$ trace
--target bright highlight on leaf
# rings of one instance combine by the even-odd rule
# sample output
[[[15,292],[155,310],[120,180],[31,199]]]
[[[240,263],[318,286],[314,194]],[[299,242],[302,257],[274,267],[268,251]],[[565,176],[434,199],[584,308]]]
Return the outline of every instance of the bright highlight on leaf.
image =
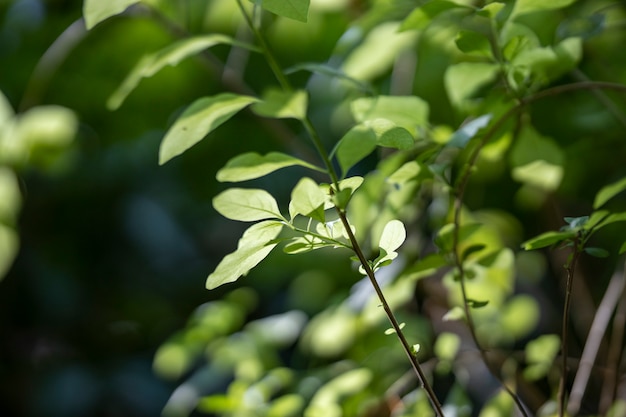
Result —
[[[387,335],[391,335],[396,333],[396,330],[393,328],[389,328],[385,330],[384,334]],[[405,327],[406,323],[405,324],[404,322],[399,324],[399,328],[402,329]]]
[[[596,195],[594,201],[593,208],[597,209],[607,203],[611,199],[626,189],[626,178],[623,179],[608,185],[602,188]]]
[[[261,116],[275,118],[293,118],[301,120],[306,118],[308,99],[307,93],[303,90],[299,90],[291,92],[287,92],[277,89],[271,89],[264,93],[263,100],[253,105],[252,110],[257,114]]]
[[[310,217],[321,222],[324,222],[324,207],[329,198],[329,197],[314,180],[304,177],[297,184],[294,188],[291,195],[291,200],[289,208],[290,214],[292,218],[299,214]]]
[[[87,30],[91,29],[99,23],[112,16],[122,13],[130,6],[141,1],[138,0],[84,0],[83,7],[83,14]]]
[[[401,30],[420,30],[426,28],[431,22],[435,18],[440,14],[450,10],[463,8],[464,9],[471,10],[471,8],[451,1],[441,0],[432,0],[413,10],[409,16],[404,21],[401,26]]]
[[[221,34],[211,34],[209,35],[197,36],[175,42],[157,52],[143,56],[126,78],[109,99],[107,103],[107,107],[112,110],[119,108],[126,98],[137,86],[142,79],[151,77],[162,69],[167,66],[175,66],[181,61],[206,49],[219,44],[224,44],[233,45],[255,51],[258,50],[255,46],[242,42]],[[109,1],[93,0],[106,5]]]
[[[219,182],[236,182],[259,178],[271,173],[282,168],[293,166],[301,166],[322,172],[326,171],[304,161],[286,154],[278,152],[271,152],[265,155],[261,155],[255,152],[249,152],[237,156],[227,162],[226,166],[218,171],[216,177]]]
[[[534,238],[528,240],[520,245],[526,250],[532,250],[541,248],[549,246],[575,237],[576,233],[575,231],[557,232],[553,231],[549,231],[542,234]]]
[[[411,135],[416,136],[419,127],[428,126],[429,108],[428,103],[422,99],[416,96],[378,96],[373,98],[360,98],[353,101],[350,106],[351,112],[356,121],[361,123],[368,120],[381,119],[386,119],[407,130]]]
[[[240,240],[236,251],[224,257],[217,267],[214,272],[209,275],[206,282],[207,289],[213,289],[226,283],[234,282],[240,277],[246,274],[267,256],[276,245],[276,243],[270,243],[278,236],[282,229],[283,224],[275,221],[264,221],[253,225],[245,231]]]
[[[216,210],[225,217],[232,220],[243,221],[254,221],[268,219],[276,219],[283,220],[276,201],[272,195],[266,191],[261,189],[251,189],[231,188],[217,195],[213,200],[213,205]]]
[[[266,10],[281,16],[303,22],[307,22],[308,18],[308,12],[310,0],[250,0],[255,3],[258,4]]]
[[[202,98],[195,101],[181,114],[168,131],[160,146],[159,161],[161,165],[178,155],[183,153],[201,140],[207,135],[248,105],[257,101],[255,97],[244,96],[228,93],[223,93],[215,96]]]

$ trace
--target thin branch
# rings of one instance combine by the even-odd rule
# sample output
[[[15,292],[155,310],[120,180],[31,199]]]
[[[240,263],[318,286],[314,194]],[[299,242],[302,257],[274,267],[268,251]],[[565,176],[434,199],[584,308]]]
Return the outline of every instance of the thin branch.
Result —
[[[623,274],[615,272],[608,285],[602,300],[598,308],[588,335],[571,391],[569,400],[567,406],[567,412],[571,415],[576,415],[579,411],[582,398],[586,389],[599,347],[614,311],[624,288],[624,279]]]

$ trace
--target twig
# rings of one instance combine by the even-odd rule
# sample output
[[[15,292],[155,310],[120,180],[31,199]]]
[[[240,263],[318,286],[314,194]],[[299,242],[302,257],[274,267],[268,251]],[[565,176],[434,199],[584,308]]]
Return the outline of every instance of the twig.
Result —
[[[567,406],[567,412],[572,415],[577,414],[580,408],[581,401],[588,384],[590,374],[595,361],[600,344],[624,288],[624,278],[622,273],[614,273],[608,285],[605,293],[596,313],[584,347],[579,365],[570,394]]]

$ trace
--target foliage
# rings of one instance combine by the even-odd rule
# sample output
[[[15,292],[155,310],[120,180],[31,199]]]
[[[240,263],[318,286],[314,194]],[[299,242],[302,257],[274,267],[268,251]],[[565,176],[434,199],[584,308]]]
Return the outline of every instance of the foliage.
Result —
[[[620,51],[624,36],[619,25],[626,12],[620,3],[567,0],[561,1],[303,1],[83,1],[83,16],[91,36],[110,36],[108,29],[119,23],[130,29],[151,22],[169,35],[167,40],[135,55],[104,101],[117,118],[133,117],[134,99],[158,90],[157,80],[188,76],[190,65],[202,75],[179,83],[193,86],[184,100],[164,104],[170,117],[155,160],[163,170],[189,171],[189,161],[212,168],[220,186],[196,171],[185,178],[188,184],[210,183],[213,210],[232,222],[220,224],[222,236],[242,233],[238,241],[219,242],[221,260],[213,263],[205,283],[211,297],[156,352],[152,368],[160,376],[177,384],[163,409],[163,416],[187,416],[195,413],[226,416],[511,415],[619,414],[624,405],[619,400],[623,304],[606,302],[611,274],[621,278],[620,257],[626,250],[623,232],[625,179],[623,138],[626,83]],[[44,143],[21,138],[19,152],[12,154],[13,129],[41,112],[64,128],[63,139],[74,135],[76,117],[64,107],[40,106],[16,116],[10,106],[0,104],[10,121],[0,133],[6,165],[37,164],[34,149]],[[13,235],[20,198],[13,172],[7,171],[8,204],[0,210]],[[599,330],[580,318],[595,314],[602,326],[604,357],[587,348]],[[583,373],[587,363],[616,372]],[[578,381],[589,394],[579,403]],[[612,316],[615,326],[603,336]],[[341,269],[352,261],[352,273]]]

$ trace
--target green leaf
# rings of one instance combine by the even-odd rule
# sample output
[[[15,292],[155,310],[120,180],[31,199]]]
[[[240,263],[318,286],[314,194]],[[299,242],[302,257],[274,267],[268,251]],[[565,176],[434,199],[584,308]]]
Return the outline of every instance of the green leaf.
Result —
[[[470,308],[475,309],[483,308],[483,307],[487,306],[489,302],[488,300],[482,301],[475,300],[471,299],[467,299],[467,302]]]
[[[293,219],[296,215],[301,214],[305,216],[310,217],[321,222],[325,222],[324,207],[329,197],[314,180],[304,176],[296,185],[292,191],[291,196],[291,201],[289,207],[290,214]]]
[[[620,255],[621,255],[626,252],[626,241],[624,241],[621,246],[618,252],[619,254]]]
[[[530,184],[547,191],[554,191],[560,186],[563,176],[563,167],[561,166],[552,164],[542,160],[537,160],[523,166],[519,166],[514,168],[511,174],[514,180],[527,184]]]
[[[595,231],[596,231],[608,225],[613,223],[626,221],[626,212],[622,212],[620,213],[614,213],[610,214],[604,218],[595,226]]]
[[[444,83],[450,100],[455,107],[463,109],[466,100],[471,98],[480,88],[494,81],[499,73],[500,69],[499,65],[494,63],[480,62],[463,62],[450,66],[446,71],[444,77]]]
[[[192,147],[206,136],[241,110],[252,103],[257,101],[255,97],[244,96],[228,93],[223,93],[215,96],[202,98],[195,101],[180,115],[166,134],[160,146],[159,161],[161,165]]]
[[[254,221],[266,219],[276,219],[283,220],[276,201],[271,194],[264,190],[260,189],[253,189],[231,188],[217,195],[213,200],[213,205],[216,210],[225,217],[233,220],[242,221]]]
[[[378,118],[378,119],[364,121],[364,125],[370,128],[374,133],[376,137],[376,141],[379,146],[388,147],[403,150],[410,149],[414,143],[413,136],[405,129],[396,125],[395,123],[387,119]]]
[[[274,221],[264,221],[253,225],[245,231],[241,239],[239,240],[237,250],[223,258],[216,268],[214,272],[209,275],[206,282],[207,289],[213,289],[226,283],[234,282],[240,277],[245,275],[268,255],[277,243],[272,243],[280,233],[283,227],[282,223]]]
[[[346,175],[349,169],[372,152],[374,151],[377,145],[377,141],[375,133],[367,126],[360,124],[350,129],[340,140],[337,145],[335,153],[342,172],[342,177]]]
[[[550,246],[556,243],[562,242],[573,238],[576,236],[576,232],[572,231],[564,231],[562,232],[550,231],[542,234],[526,241],[521,245],[523,249],[528,250],[532,250]]]
[[[138,0],[84,0],[83,5],[83,14],[87,30],[91,29],[99,23],[112,16],[122,13],[130,6],[141,1]]]
[[[446,312],[442,318],[443,321],[453,321],[460,320],[465,318],[465,312],[463,308],[459,306],[456,306],[452,308],[447,312]]]
[[[461,9],[472,10],[472,8],[451,1],[439,0],[432,0],[413,10],[409,15],[402,23],[400,30],[421,30],[427,27],[435,17],[447,11],[454,9]]]
[[[578,217],[564,217],[564,220],[567,224],[569,229],[577,229],[583,227],[585,227],[586,223],[589,221],[590,217],[588,216],[582,216]]]
[[[447,144],[447,146],[451,146],[460,148],[464,148],[471,139],[476,136],[479,130],[487,126],[492,118],[492,114],[486,114],[475,119],[465,124],[459,129],[454,133]]]
[[[406,230],[403,223],[398,220],[390,220],[385,226],[381,235],[379,243],[379,247],[385,250],[388,256],[396,251],[404,242],[406,238]]]
[[[0,166],[0,223],[8,225],[14,225],[18,217],[18,215],[22,206],[22,196],[20,190],[20,184],[14,172],[10,169],[6,167]],[[0,271],[3,270],[1,263],[0,264]]]
[[[487,246],[484,244],[474,244],[464,249],[461,258],[463,260],[465,260],[472,254],[482,251]]]
[[[391,335],[396,333],[396,330],[393,328],[389,328],[385,330],[384,334],[387,335]],[[404,323],[400,323],[399,326],[400,330],[404,328],[406,324],[406,323],[402,322]]]
[[[137,86],[141,80],[152,76],[168,65],[174,66],[184,59],[196,54],[203,50],[219,44],[226,44],[233,45],[255,51],[259,49],[250,44],[238,41],[230,37],[219,34],[209,34],[211,35],[196,36],[178,41],[171,44],[157,52],[145,55],[139,61],[118,88],[107,101],[107,107],[112,110],[119,108],[126,98]],[[102,4],[107,4],[108,1],[95,0]]]
[[[319,63],[302,63],[293,66],[285,70],[285,74],[291,74],[302,70],[348,81],[356,86],[360,90],[370,94],[375,92],[369,83],[351,77],[341,70],[333,67],[327,64]]]
[[[532,381],[542,378],[548,373],[553,366],[555,358],[559,351],[560,347],[560,340],[558,336],[554,335],[542,335],[526,344],[525,351],[526,361],[529,365],[524,371],[524,377]]]
[[[606,28],[606,15],[599,13],[595,13],[589,16],[575,15],[561,21],[556,31],[557,37],[559,39],[565,39],[573,37],[579,37],[586,40],[603,32]]]
[[[608,185],[603,187],[596,195],[594,200],[593,207],[595,210],[607,203],[611,199],[626,189],[626,177],[620,180]]]
[[[415,280],[432,275],[441,268],[448,265],[448,261],[444,255],[435,253],[427,256],[419,260],[411,267],[406,270],[403,276],[410,280]]]
[[[611,254],[606,250],[601,248],[593,247],[586,247],[583,251],[591,256],[599,258],[605,258],[609,256]]]
[[[310,3],[310,0],[249,0],[259,5],[264,9],[277,15],[303,22],[307,22],[308,18],[308,11]]]
[[[457,334],[448,332],[443,332],[438,336],[433,348],[433,352],[439,360],[450,361],[454,360],[458,352],[461,345],[461,339]]]
[[[351,112],[356,121],[360,123],[370,120],[379,119],[386,119],[403,128],[409,131],[412,136],[417,136],[418,128],[428,126],[429,107],[427,102],[416,96],[378,96],[373,98],[359,98],[353,101],[350,106]]]
[[[448,223],[441,228],[435,238],[435,244],[444,252],[448,252],[452,250],[453,240],[455,225],[452,223]],[[458,233],[458,243],[462,242],[476,232],[476,231],[481,228],[481,223],[468,223],[460,226]]]
[[[270,89],[263,94],[262,101],[252,105],[251,109],[257,114],[264,117],[277,118],[294,118],[300,120],[306,119],[308,100],[308,95],[304,90],[290,91],[284,91],[280,89]]]
[[[478,56],[488,57],[492,57],[491,46],[488,38],[483,34],[473,31],[467,31],[461,30],[458,34],[455,40],[455,43],[459,50],[465,53]]]
[[[259,178],[271,173],[282,168],[293,166],[301,166],[322,172],[326,171],[304,161],[286,154],[275,152],[271,152],[265,155],[261,155],[255,152],[249,152],[237,156],[228,161],[225,167],[219,170],[216,176],[217,180],[221,182],[236,182]]]
[[[559,9],[573,4],[576,0],[553,0],[549,1],[541,0],[516,0],[514,8],[511,16],[518,16],[524,14],[540,11]]]

